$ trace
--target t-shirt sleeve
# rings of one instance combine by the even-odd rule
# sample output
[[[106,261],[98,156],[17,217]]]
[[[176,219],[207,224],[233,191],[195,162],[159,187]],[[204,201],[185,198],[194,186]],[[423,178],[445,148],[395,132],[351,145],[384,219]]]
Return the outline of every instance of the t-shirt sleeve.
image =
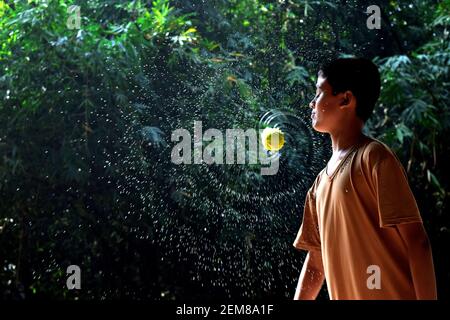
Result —
[[[311,188],[308,192],[305,201],[302,223],[298,232],[295,240],[293,246],[298,249],[303,249],[308,251],[313,250],[320,251],[321,249],[320,236],[319,232],[317,214],[316,215],[315,199]]]
[[[395,155],[390,153],[383,157],[373,168],[373,180],[374,178],[378,207],[379,223],[380,227],[387,227],[403,223],[422,222],[419,210],[413,194],[408,183],[407,175],[401,163]]]

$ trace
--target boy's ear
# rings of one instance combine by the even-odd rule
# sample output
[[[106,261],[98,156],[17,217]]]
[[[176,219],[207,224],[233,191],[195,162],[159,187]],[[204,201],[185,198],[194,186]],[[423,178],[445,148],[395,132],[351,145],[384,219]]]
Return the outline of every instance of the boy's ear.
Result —
[[[352,99],[354,98],[351,92],[350,91],[346,91],[343,95],[340,105],[343,106],[348,106]]]

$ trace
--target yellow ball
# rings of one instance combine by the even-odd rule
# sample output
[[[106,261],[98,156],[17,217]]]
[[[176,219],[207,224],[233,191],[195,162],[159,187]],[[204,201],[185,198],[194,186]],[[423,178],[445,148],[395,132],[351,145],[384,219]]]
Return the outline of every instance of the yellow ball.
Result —
[[[271,151],[279,151],[283,146],[285,141],[284,138],[284,134],[280,129],[276,128],[265,128],[261,134],[261,138],[263,145],[264,149]]]

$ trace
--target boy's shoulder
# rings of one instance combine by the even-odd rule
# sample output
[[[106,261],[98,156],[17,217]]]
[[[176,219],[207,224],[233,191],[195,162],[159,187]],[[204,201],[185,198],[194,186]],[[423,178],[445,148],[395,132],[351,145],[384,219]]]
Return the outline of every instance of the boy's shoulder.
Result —
[[[361,169],[369,174],[385,175],[386,174],[391,175],[397,172],[402,173],[406,178],[407,174],[403,165],[401,161],[393,150],[388,146],[384,143],[374,138],[369,138],[368,144],[367,142],[362,149],[361,154]]]
[[[388,146],[384,143],[377,139],[368,136],[368,142],[364,146],[361,151],[361,155],[363,162],[367,164],[372,167],[380,163],[384,160],[388,159],[389,160],[399,161],[394,151]]]

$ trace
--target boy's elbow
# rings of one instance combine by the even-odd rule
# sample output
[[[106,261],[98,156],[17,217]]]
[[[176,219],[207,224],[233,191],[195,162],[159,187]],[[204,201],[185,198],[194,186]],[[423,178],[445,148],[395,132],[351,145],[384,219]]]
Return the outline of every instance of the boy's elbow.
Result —
[[[307,266],[309,271],[315,273],[319,275],[323,275],[324,273],[323,265],[322,256],[320,251],[313,251],[313,250],[308,252],[307,261]]]

